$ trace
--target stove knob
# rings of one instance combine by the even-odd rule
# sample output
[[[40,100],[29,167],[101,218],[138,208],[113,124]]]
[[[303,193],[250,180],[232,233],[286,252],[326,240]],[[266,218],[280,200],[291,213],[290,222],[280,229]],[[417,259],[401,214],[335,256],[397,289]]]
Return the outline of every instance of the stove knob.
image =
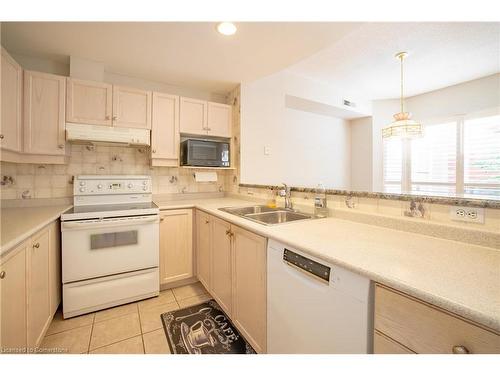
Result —
[[[143,181],[143,185],[146,185],[147,183],[147,181]]]
[[[147,191],[147,186],[144,186],[143,189],[145,191]]]
[[[85,190],[85,188],[84,187],[80,187],[79,191],[82,192],[86,191]]]
[[[132,183],[130,183],[127,185],[130,190],[133,186]]]
[[[85,182],[84,181],[80,181],[79,184],[80,186],[84,186],[85,184]]]
[[[98,189],[102,189],[103,185],[102,184],[98,184],[97,187]]]

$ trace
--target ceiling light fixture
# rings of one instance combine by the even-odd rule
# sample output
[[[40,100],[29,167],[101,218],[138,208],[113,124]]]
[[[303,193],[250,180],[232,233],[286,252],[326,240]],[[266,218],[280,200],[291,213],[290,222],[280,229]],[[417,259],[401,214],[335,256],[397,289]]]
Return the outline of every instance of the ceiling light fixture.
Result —
[[[394,121],[386,127],[382,129],[382,137],[385,138],[391,137],[410,138],[414,138],[422,136],[423,132],[423,128],[422,124],[411,119],[411,112],[404,112],[403,76],[403,60],[407,57],[408,53],[406,52],[399,52],[394,56],[399,59],[401,64],[401,84],[400,107],[400,112],[394,115]]]
[[[217,25],[217,31],[222,34],[227,36],[235,34],[237,30],[237,28],[233,23],[229,22],[222,22]]]

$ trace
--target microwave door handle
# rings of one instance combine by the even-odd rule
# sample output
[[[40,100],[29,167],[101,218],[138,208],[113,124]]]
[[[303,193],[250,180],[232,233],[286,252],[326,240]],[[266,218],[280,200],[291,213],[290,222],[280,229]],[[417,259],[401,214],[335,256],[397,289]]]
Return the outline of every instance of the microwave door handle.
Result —
[[[131,218],[123,219],[110,219],[82,221],[75,221],[63,222],[61,226],[63,230],[67,229],[69,230],[74,229],[78,230],[79,229],[104,228],[109,227],[126,226],[147,224],[158,223],[159,221],[159,215],[155,215],[150,217]]]

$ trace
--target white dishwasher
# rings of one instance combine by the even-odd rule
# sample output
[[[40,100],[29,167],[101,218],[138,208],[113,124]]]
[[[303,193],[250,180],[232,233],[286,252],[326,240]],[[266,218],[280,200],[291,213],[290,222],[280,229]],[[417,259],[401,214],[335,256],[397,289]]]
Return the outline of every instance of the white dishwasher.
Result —
[[[330,265],[323,261],[270,239],[268,246],[267,262],[267,352],[271,354],[287,353],[348,354],[372,353],[373,308],[373,289],[369,279],[335,265]]]

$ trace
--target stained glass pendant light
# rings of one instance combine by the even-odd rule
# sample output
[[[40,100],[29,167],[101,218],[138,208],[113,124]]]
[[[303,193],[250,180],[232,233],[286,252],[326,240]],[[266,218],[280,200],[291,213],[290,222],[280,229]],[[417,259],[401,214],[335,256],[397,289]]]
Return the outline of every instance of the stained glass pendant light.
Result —
[[[404,111],[403,77],[403,60],[407,57],[407,52],[400,52],[394,56],[400,60],[401,66],[401,84],[400,107],[400,112],[393,115],[394,121],[386,127],[382,129],[382,137],[385,138],[391,137],[410,138],[414,138],[422,136],[423,132],[423,127],[421,123],[411,119],[411,113]]]

